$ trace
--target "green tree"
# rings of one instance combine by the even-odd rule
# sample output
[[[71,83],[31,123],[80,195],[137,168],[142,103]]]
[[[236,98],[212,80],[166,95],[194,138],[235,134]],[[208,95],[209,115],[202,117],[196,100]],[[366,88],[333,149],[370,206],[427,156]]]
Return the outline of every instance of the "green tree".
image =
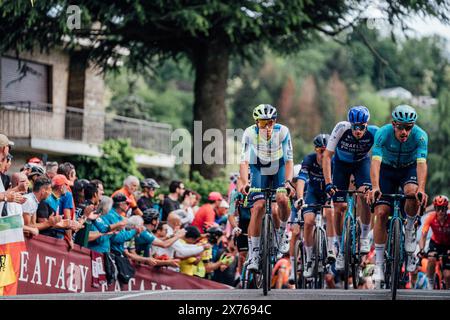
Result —
[[[227,121],[225,102],[230,57],[237,56],[246,60],[261,53],[263,47],[269,47],[278,52],[289,53],[296,51],[320,32],[333,36],[353,24],[345,22],[352,11],[365,9],[369,2],[364,1],[355,8],[355,3],[347,1],[307,1],[303,0],[281,1],[250,1],[210,0],[206,1],[158,0],[151,1],[135,0],[107,2],[103,1],[78,1],[77,4],[81,10],[82,30],[71,30],[66,13],[68,1],[59,0],[30,2],[26,0],[0,2],[0,32],[3,36],[0,45],[0,53],[39,50],[46,50],[53,47],[63,46],[69,49],[86,51],[79,58],[83,57],[105,68],[109,67],[108,61],[118,62],[122,57],[120,48],[128,48],[127,64],[137,70],[143,70],[170,57],[188,57],[195,71],[193,119],[203,121],[203,129],[216,128],[224,132]],[[418,12],[447,19],[448,2],[444,0],[424,1],[388,1],[386,6],[381,6],[391,22],[402,21],[401,18]],[[219,174],[221,165],[208,165],[194,164],[191,169],[200,171],[203,176],[210,178]],[[91,44],[80,46],[80,38],[89,39]]]
[[[99,179],[104,183],[105,193],[110,194],[121,187],[125,178],[130,175],[137,176],[140,180],[142,176],[138,170],[137,165],[134,159],[135,152],[131,146],[131,142],[127,139],[116,139],[114,140],[107,140],[101,145],[102,157],[97,157],[79,156],[70,160],[74,162],[77,169],[78,176],[87,179]]]

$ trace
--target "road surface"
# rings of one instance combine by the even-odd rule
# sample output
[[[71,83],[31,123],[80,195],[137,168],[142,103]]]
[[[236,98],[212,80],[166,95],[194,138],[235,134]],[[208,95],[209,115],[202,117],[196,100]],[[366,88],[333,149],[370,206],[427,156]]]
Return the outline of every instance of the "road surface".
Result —
[[[117,292],[99,293],[67,294],[24,295],[20,296],[1,298],[2,299],[15,299],[27,300],[31,299],[44,300],[144,300],[263,300],[267,301],[276,300],[390,300],[390,291],[386,290],[344,290],[340,289],[332,290],[273,290],[269,292],[268,296],[263,296],[262,290],[236,290],[172,290]],[[399,290],[397,296],[397,300],[450,300],[450,290],[443,291],[411,290]]]

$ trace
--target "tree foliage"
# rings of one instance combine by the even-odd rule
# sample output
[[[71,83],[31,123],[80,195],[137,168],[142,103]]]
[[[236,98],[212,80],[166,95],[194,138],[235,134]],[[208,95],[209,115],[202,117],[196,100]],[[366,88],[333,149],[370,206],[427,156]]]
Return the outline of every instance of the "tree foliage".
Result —
[[[109,195],[116,190],[122,187],[124,179],[129,175],[133,175],[142,178],[141,174],[138,170],[134,157],[135,153],[128,139],[117,139],[113,140],[106,140],[101,146],[102,156],[100,157],[79,156],[73,159],[79,177],[91,180],[92,179],[99,179],[104,183],[105,193]]]

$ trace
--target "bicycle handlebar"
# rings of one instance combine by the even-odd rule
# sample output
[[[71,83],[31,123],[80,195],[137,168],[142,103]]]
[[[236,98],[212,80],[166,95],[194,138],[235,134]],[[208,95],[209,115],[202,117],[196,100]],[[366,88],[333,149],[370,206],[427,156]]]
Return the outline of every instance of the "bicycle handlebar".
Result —
[[[371,204],[370,209],[373,214],[376,203],[381,199],[384,198],[388,198],[394,200],[404,200],[402,199],[411,200],[416,199],[415,195],[394,194],[383,194],[377,190],[375,193],[375,202]],[[421,204],[420,209],[420,215],[423,215],[424,209],[425,211],[425,206]],[[421,202],[423,198],[423,194],[422,193],[418,193],[417,197],[420,202]]]

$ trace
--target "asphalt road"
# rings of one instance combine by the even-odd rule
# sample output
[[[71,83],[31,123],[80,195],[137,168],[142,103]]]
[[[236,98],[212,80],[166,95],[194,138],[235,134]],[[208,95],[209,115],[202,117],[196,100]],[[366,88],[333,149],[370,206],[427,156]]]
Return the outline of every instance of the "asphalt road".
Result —
[[[120,292],[96,293],[72,294],[25,295],[5,298],[0,299],[39,300],[264,300],[268,301],[273,300],[390,300],[390,292],[387,290],[294,290],[273,290],[269,292],[268,296],[263,296],[262,290],[239,290],[175,290]],[[397,296],[397,300],[450,300],[450,290],[444,291],[408,290],[399,290]]]

